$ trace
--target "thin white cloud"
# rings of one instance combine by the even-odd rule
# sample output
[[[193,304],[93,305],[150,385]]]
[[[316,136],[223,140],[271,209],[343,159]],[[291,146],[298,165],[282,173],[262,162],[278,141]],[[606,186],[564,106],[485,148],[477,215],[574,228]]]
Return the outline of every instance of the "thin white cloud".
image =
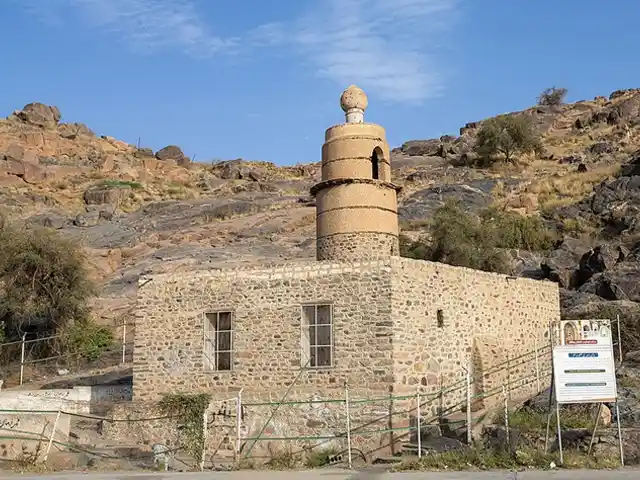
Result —
[[[354,82],[383,100],[404,103],[419,103],[440,94],[444,86],[445,76],[443,66],[436,59],[434,48],[438,44],[439,36],[451,26],[456,18],[458,0],[317,0],[316,6],[298,24],[295,40],[315,66],[319,74],[345,86]]]
[[[222,51],[232,50],[238,46],[238,38],[222,38],[213,34],[189,0],[46,0],[45,2],[36,0],[25,0],[25,6],[32,12],[39,10],[42,4],[46,4],[47,16],[50,20],[53,16],[67,20],[78,14],[81,21],[91,27],[118,37],[137,52],[142,53],[170,48],[179,50],[194,57],[208,57]]]
[[[197,58],[207,58],[220,53],[236,53],[257,48],[278,48],[282,53],[299,55],[302,65],[343,87],[355,83],[380,100],[398,103],[419,103],[439,95],[444,88],[446,71],[437,51],[442,36],[456,21],[459,0],[310,0],[311,8],[298,18],[265,24],[231,38],[215,35],[204,20],[203,13],[195,8],[192,0],[13,0],[31,8],[32,12],[48,22],[67,22],[79,15],[82,22],[99,31],[110,33],[125,42],[136,52],[144,52],[174,49]]]

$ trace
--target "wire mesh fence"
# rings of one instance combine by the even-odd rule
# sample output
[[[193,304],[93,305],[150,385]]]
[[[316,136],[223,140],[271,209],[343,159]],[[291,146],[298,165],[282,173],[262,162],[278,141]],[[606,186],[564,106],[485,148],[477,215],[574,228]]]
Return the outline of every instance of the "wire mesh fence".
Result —
[[[186,428],[182,417],[161,410],[157,403],[65,400],[54,397],[37,399],[28,409],[0,409],[0,458],[19,457],[27,452],[33,462],[50,462],[52,456],[66,451],[90,455],[103,461],[124,461],[141,466],[152,467],[161,460],[177,468],[200,470],[222,464],[242,466],[245,462],[268,463],[276,467],[292,466],[293,462],[311,467],[328,463],[351,465],[355,462],[408,451],[420,457],[427,447],[422,442],[433,435],[461,443],[471,442],[490,414],[502,415],[508,428],[512,401],[535,395],[549,387],[551,374],[550,347],[542,347],[496,364],[485,370],[473,372],[472,361],[462,366],[452,382],[445,386],[415,385],[412,392],[368,391],[339,386],[323,396],[290,397],[286,394],[278,398],[249,397],[241,392],[232,397],[213,399],[202,416],[200,433],[195,438],[193,429]],[[636,410],[628,409],[621,414],[631,419],[639,416]],[[200,453],[196,454],[188,446],[201,442]]]
[[[84,368],[104,368],[121,364],[131,363],[133,359],[135,324],[126,320],[116,325],[103,327],[110,330],[113,341],[111,345],[103,346],[98,346],[99,351],[94,352],[87,346],[70,346],[63,350],[55,346],[70,343],[71,338],[69,334],[63,334],[49,335],[31,338],[24,334],[21,339],[0,344],[0,364],[2,368],[2,375],[0,389],[25,383],[47,374],[56,373],[60,370],[64,370]]]
[[[58,407],[39,410],[0,409],[0,458],[46,463],[62,453],[88,455],[101,461],[118,461],[122,465],[152,468],[157,462],[157,446],[167,447],[163,451],[172,468],[197,470],[223,464],[242,466],[244,461],[269,463],[276,467],[295,461],[311,466],[320,461],[347,464],[373,459],[381,451],[396,445],[396,454],[401,449],[413,448],[413,453],[419,457],[426,447],[419,442],[437,430],[440,437],[464,439],[467,427],[467,419],[449,419],[439,416],[420,414],[428,411],[438,396],[417,394],[410,396],[332,399],[292,402],[280,406],[282,415],[271,417],[271,413],[279,404],[247,404],[241,407],[241,427],[237,431],[238,419],[236,412],[237,398],[211,402],[218,405],[227,404],[231,407],[225,411],[209,409],[205,418],[202,457],[194,458],[183,447],[189,440],[175,415],[159,413],[153,403],[106,403],[58,402]],[[322,418],[324,425],[314,424],[308,429],[304,428],[310,418]],[[474,412],[471,427],[479,425],[484,417]],[[624,418],[638,416],[640,409],[621,413]],[[274,426],[261,433],[265,419],[270,418]],[[638,430],[626,427],[624,436]],[[105,415],[97,415],[93,411],[104,411]],[[499,394],[499,402],[506,398]]]
[[[465,405],[454,405],[437,415],[431,414],[444,391],[425,394],[418,391],[412,395],[387,395],[365,398],[353,396],[346,387],[342,398],[316,398],[309,400],[262,402],[243,402],[240,396],[212,401],[203,419],[203,456],[196,458],[189,452],[190,434],[182,427],[180,417],[162,412],[155,403],[70,401],[53,398],[40,400],[43,409],[0,409],[0,458],[19,458],[27,454],[35,462],[47,462],[50,456],[63,452],[88,454],[102,460],[118,460],[152,468],[155,458],[153,447],[160,445],[165,449],[172,465],[196,470],[218,464],[241,465],[247,461],[282,466],[294,461],[312,466],[317,462],[337,462],[347,465],[391,453],[399,453],[405,443],[418,443],[417,454],[421,454],[419,442],[426,432],[448,428],[448,434],[464,439],[466,430],[481,421],[482,417],[474,414],[471,425],[467,425],[465,418],[454,419],[450,416]]]

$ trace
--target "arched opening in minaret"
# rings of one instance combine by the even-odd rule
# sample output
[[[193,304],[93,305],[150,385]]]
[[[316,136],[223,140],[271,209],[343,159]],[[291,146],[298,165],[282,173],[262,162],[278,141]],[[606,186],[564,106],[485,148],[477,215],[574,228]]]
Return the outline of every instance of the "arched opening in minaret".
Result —
[[[380,164],[383,158],[383,153],[380,147],[376,147],[373,152],[371,157],[371,161],[372,179],[380,179]]]

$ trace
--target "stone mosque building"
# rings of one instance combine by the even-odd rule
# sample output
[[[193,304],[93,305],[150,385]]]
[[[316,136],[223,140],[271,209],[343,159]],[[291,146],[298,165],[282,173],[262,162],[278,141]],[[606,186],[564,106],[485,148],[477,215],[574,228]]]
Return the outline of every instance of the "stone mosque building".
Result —
[[[285,263],[279,265],[155,275],[140,279],[134,354],[133,389],[134,401],[155,401],[166,393],[207,393],[229,398],[242,388],[244,398],[278,398],[290,388],[290,397],[343,397],[345,381],[356,396],[412,395],[419,388],[428,393],[462,378],[463,367],[472,363],[476,393],[500,386],[505,378],[488,374],[492,366],[548,343],[549,323],[560,319],[558,286],[554,283],[508,276],[399,257],[397,186],[392,183],[389,147],[382,126],[363,121],[368,99],[361,89],[351,85],[342,95],[341,102],[347,122],[328,128],[322,148],[322,180],[311,189],[317,204],[317,260]],[[450,402],[463,400],[463,389]]]

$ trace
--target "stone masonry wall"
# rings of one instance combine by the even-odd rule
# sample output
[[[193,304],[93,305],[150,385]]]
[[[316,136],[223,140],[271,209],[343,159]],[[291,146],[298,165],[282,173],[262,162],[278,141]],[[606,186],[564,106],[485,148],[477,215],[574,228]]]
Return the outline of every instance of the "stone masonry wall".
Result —
[[[163,393],[200,392],[233,393],[244,387],[247,399],[282,395],[294,381],[290,396],[318,394],[325,398],[342,393],[345,380],[354,389],[386,393],[393,382],[390,311],[391,295],[390,267],[384,262],[367,262],[348,264],[311,262],[285,265],[268,269],[262,268],[195,272],[186,277],[178,275],[158,275],[139,288],[134,360],[134,401],[158,400]],[[301,369],[301,303],[334,303],[333,334],[336,354],[333,368]],[[233,371],[206,372],[203,351],[204,339],[204,312],[233,311],[234,351]]]
[[[241,388],[244,412],[242,438],[259,435],[273,407],[254,403],[279,401],[287,391],[287,400],[315,402],[282,406],[263,434],[269,437],[305,437],[324,436],[335,439],[323,443],[343,445],[344,402],[344,385],[347,381],[354,399],[378,398],[377,403],[364,403],[358,412],[352,411],[352,428],[371,432],[364,434],[353,433],[353,441],[364,452],[381,452],[404,436],[371,431],[410,426],[415,400],[390,400],[389,395],[414,395],[418,389],[427,395],[464,379],[463,368],[471,357],[477,393],[504,384],[510,377],[503,372],[485,374],[505,358],[513,358],[547,341],[548,322],[559,318],[558,285],[390,256],[383,260],[348,263],[311,262],[265,267],[194,272],[187,275],[160,275],[140,280],[134,359],[134,405],[151,405],[165,393],[212,393],[217,402],[235,397]],[[309,303],[333,303],[334,366],[320,369],[301,369],[301,305]],[[234,359],[232,371],[206,371],[203,351],[205,312],[233,311]],[[220,425],[211,431],[210,448],[218,454],[232,454],[236,433],[234,420],[222,415]],[[423,396],[423,415],[436,414],[437,408],[458,404],[466,398],[463,386],[436,401]],[[129,423],[120,423],[110,436],[125,437],[145,435],[159,441],[166,433],[161,426],[135,424],[142,432],[130,431]],[[274,444],[284,446],[286,442],[271,439],[258,443],[255,454],[269,452]],[[513,378],[532,373],[534,361],[511,369]],[[308,439],[294,444],[304,449],[322,442]],[[513,392],[515,396],[531,390],[531,386]],[[125,405],[118,416],[131,415]],[[442,312],[443,326],[438,326],[438,311]],[[234,400],[224,402],[233,410]],[[548,354],[540,358],[543,367]],[[399,412],[389,418],[388,411]],[[246,447],[252,440],[241,442]]]
[[[339,261],[370,260],[399,255],[399,241],[397,236],[384,233],[370,232],[356,232],[354,233],[335,234],[317,239],[317,259],[321,261],[326,260]]]
[[[347,426],[345,401],[323,401],[317,396],[306,401],[285,403],[275,410],[273,404],[267,401],[261,403],[243,404],[242,411],[240,453],[260,464],[279,452],[290,452],[303,456],[316,454],[326,450],[336,453],[346,451],[347,443],[345,434]],[[103,433],[109,441],[127,444],[149,445],[163,443],[176,450],[187,441],[184,431],[179,428],[179,419],[167,417],[153,402],[131,402],[117,405],[111,412],[111,417],[114,421],[103,423]],[[393,436],[388,433],[389,425],[388,412],[394,405],[388,397],[379,397],[374,401],[363,403],[356,397],[352,397],[353,402],[350,407],[351,442],[354,449],[370,458],[387,453]],[[234,458],[237,438],[237,405],[235,397],[227,400],[213,399],[207,412],[206,462],[216,463]],[[397,411],[396,417],[401,418],[407,417],[406,412]],[[270,419],[269,423],[265,428],[266,419]]]
[[[482,345],[494,345],[502,350],[480,349],[481,361],[472,366],[476,390],[480,391],[487,385],[505,384],[507,378],[504,371],[492,374],[490,378],[482,378],[482,368],[496,365],[499,358],[514,358],[548,344],[549,323],[560,318],[558,285],[551,282],[511,277],[441,264],[397,257],[391,259],[392,273],[392,317],[395,323],[393,340],[394,356],[395,392],[399,394],[415,392],[419,385],[427,392],[435,392],[441,383],[446,386],[465,379],[464,368],[473,357],[474,339]],[[535,358],[533,354],[523,366],[514,361],[510,372],[513,379],[528,375],[535,376]],[[466,393],[465,387],[446,395],[445,406],[464,401]],[[535,382],[512,392],[513,397],[529,393],[536,386]],[[441,311],[442,325],[438,325],[438,311]],[[545,351],[544,359],[550,355]]]

